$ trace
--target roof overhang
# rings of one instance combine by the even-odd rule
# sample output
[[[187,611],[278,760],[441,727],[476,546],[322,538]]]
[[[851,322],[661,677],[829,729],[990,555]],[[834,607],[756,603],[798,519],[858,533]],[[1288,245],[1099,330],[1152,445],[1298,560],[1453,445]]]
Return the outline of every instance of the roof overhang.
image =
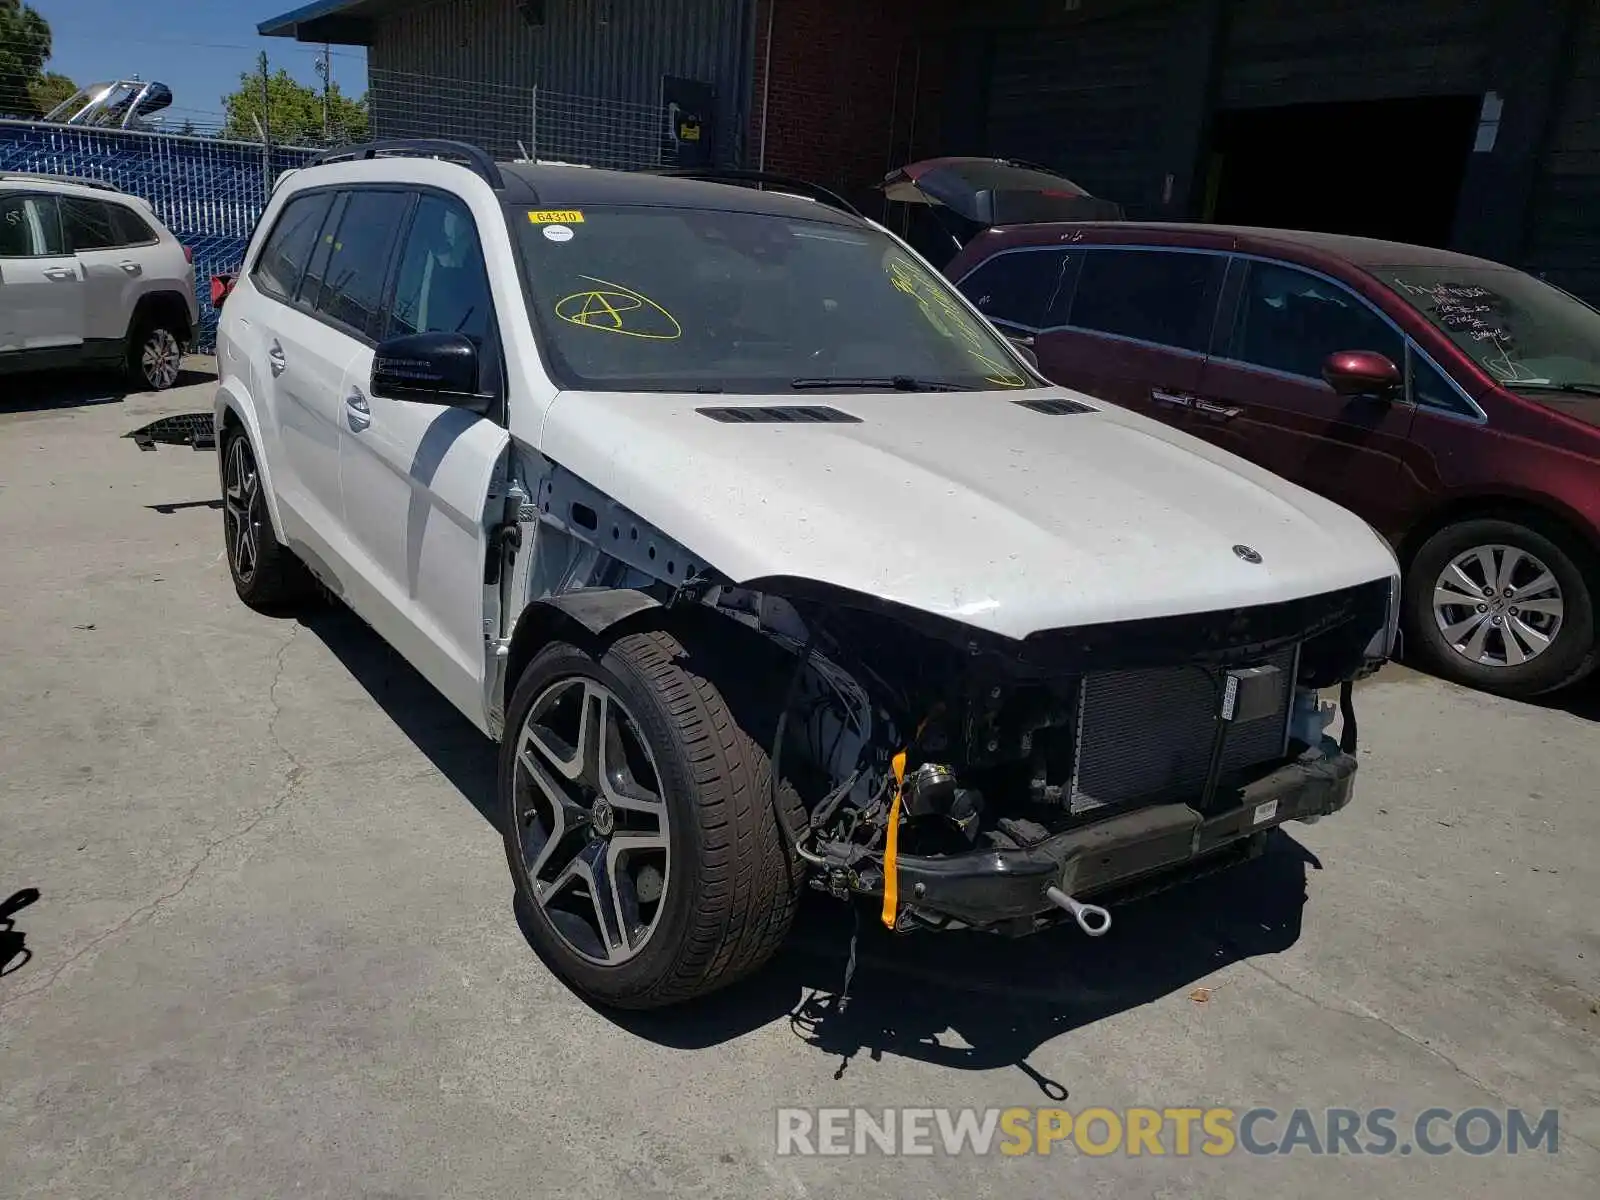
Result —
[[[288,37],[303,42],[349,45],[371,45],[374,38],[377,18],[404,6],[404,0],[314,0],[298,8],[258,23],[258,34],[268,37]]]

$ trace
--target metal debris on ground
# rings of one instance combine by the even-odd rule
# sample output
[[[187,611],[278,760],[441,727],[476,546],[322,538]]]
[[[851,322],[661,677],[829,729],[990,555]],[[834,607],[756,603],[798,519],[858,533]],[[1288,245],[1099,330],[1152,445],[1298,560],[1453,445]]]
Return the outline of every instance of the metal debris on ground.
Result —
[[[196,450],[214,449],[216,444],[213,413],[208,412],[177,414],[162,418],[124,435],[134,441],[141,451],[154,451],[157,444],[186,445]]]

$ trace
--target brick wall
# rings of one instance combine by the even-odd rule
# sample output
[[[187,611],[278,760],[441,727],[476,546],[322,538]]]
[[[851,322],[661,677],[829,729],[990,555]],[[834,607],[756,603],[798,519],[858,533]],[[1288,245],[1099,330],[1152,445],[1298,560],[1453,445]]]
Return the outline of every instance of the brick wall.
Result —
[[[871,203],[872,188],[892,166],[937,150],[939,84],[945,41],[932,30],[941,4],[923,0],[758,0],[754,90],[747,158],[754,165],[761,152],[765,93],[765,169],[808,179],[836,189],[858,203]],[[771,86],[766,88],[768,14],[772,16]],[[916,113],[914,146],[911,138],[913,108]]]

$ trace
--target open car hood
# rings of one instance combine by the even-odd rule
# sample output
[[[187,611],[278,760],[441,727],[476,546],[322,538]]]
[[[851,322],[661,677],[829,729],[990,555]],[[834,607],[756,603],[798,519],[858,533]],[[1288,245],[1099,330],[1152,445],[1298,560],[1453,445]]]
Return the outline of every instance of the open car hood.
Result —
[[[980,227],[1060,221],[1114,220],[1123,218],[1121,205],[1094,197],[1076,183],[1045,168],[1012,160],[987,158],[951,157],[916,161],[888,174],[881,187],[890,201],[940,206]]]
[[[1016,639],[1048,629],[1229,609],[1313,596],[1399,574],[1393,554],[1365,522],[1346,510],[1215,447],[1148,418],[1059,389],[1020,392],[820,395],[739,398],[740,408],[792,405],[833,409],[856,420],[718,420],[700,410],[730,405],[724,396],[561,392],[546,416],[540,451],[737,584],[780,576],[804,579],[887,600]]]

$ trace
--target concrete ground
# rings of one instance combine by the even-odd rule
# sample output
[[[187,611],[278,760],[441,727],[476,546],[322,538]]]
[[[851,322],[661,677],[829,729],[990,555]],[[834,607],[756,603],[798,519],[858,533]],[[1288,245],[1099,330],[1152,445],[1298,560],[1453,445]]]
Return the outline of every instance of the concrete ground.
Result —
[[[101,403],[104,384],[0,380],[0,898],[31,886],[40,899],[13,915],[0,994],[0,1195],[20,1197],[644,1197],[1081,1197],[1594,1196],[1600,1156],[1600,691],[1547,707],[1501,701],[1393,667],[1362,690],[1363,769],[1352,808],[1313,827],[1294,825],[1259,862],[1121,910],[1112,936],[1092,944],[1072,930],[1017,944],[979,938],[898,941],[867,928],[851,1006],[834,1012],[850,920],[824,903],[807,908],[791,946],[755,981],[684,1012],[618,1018],[587,1007],[550,976],[520,933],[492,811],[491,747],[356,620],[331,610],[298,621],[257,616],[235,600],[222,556],[214,455],[171,448],[145,454],[117,436],[163,413],[208,408],[209,386]],[[1392,1107],[1406,1123],[1427,1107],[1561,1110],[1557,1154],[1232,1157],[800,1158],[775,1154],[779,1106],[1087,1106]]]

